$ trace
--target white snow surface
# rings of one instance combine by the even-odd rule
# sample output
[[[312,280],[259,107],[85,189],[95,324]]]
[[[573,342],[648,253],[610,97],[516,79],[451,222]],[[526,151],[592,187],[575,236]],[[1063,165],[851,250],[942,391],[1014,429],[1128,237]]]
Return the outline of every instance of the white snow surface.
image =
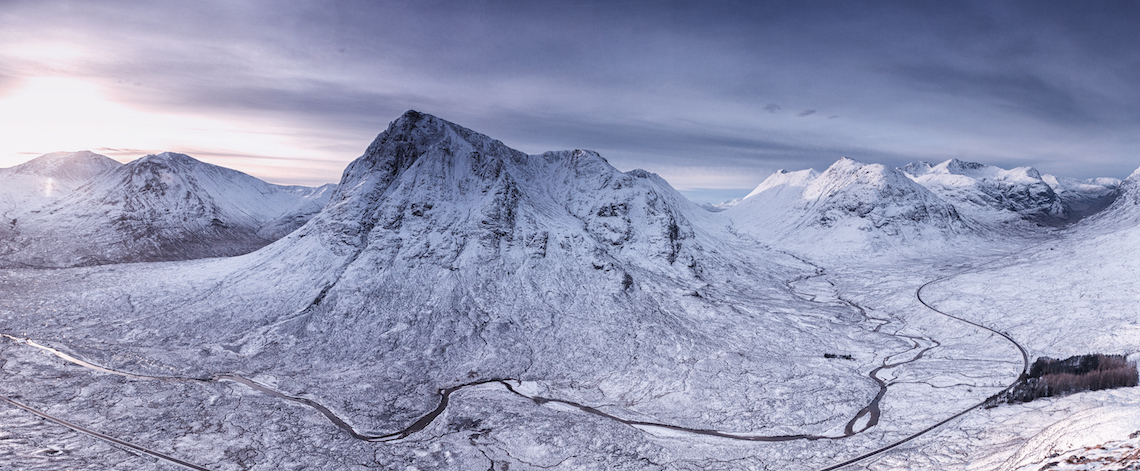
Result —
[[[1113,200],[1118,180],[1105,178],[1081,181],[1042,174],[1032,167],[1020,167],[1008,170],[994,166],[952,159],[933,166],[924,162],[911,163],[901,169],[916,181],[955,206],[965,215],[988,224],[1014,224],[1026,222],[1055,226],[1067,224],[1100,210]]]
[[[273,185],[237,171],[205,163],[182,154],[168,152],[143,157],[124,165],[115,165],[89,178],[82,185],[25,212],[0,227],[0,266],[64,267],[137,261],[173,260],[242,254],[259,248],[297,228],[321,210],[331,193],[332,185],[315,188]],[[52,174],[74,175],[73,181],[91,173],[72,159],[52,168]],[[49,155],[15,168],[18,175],[42,175],[46,172],[25,173],[20,168],[54,155]]]
[[[217,470],[326,469],[820,469],[893,443],[983,401],[1019,377],[1023,361],[1014,345],[991,331],[933,312],[914,297],[924,283],[923,299],[943,311],[1008,333],[1035,356],[1140,351],[1140,282],[1135,261],[1140,257],[1140,172],[1119,184],[1120,197],[1102,212],[1059,230],[1036,227],[1021,234],[993,219],[973,219],[899,169],[842,159],[823,172],[779,172],[738,205],[716,214],[689,202],[652,172],[618,171],[587,149],[524,155],[491,138],[429,115],[409,111],[391,124],[347,170],[323,210],[298,229],[254,253],[228,258],[70,268],[0,270],[0,324],[6,333],[54,347],[93,364],[134,374],[204,378],[230,371],[323,404],[359,431],[381,435],[405,428],[440,404],[438,390],[478,381],[510,379],[524,395],[570,401],[628,420],[751,435],[843,435],[844,426],[881,391],[869,373],[888,384],[877,425],[847,438],[769,442],[734,440],[654,426],[630,426],[562,403],[528,400],[496,382],[455,391],[442,415],[405,439],[382,443],[355,441],[314,410],[228,383],[147,381],[86,370],[12,340],[0,340],[0,394]],[[1106,443],[1125,454],[1140,401],[1133,387],[977,410],[850,469],[1035,469],[1052,455]],[[158,469],[160,465],[7,409],[0,465],[28,469]],[[154,207],[195,208],[169,189],[191,186],[151,177],[120,180],[136,189],[168,185],[145,200]],[[257,197],[219,182],[200,191],[214,199]],[[212,208],[232,221],[265,217],[217,202]],[[180,156],[165,155],[153,167],[179,165]]]
[[[46,154],[14,167],[0,168],[0,216],[7,220],[15,219],[28,210],[34,209],[68,194],[76,188],[101,173],[122,166],[119,162],[104,156],[87,151],[59,152]]]

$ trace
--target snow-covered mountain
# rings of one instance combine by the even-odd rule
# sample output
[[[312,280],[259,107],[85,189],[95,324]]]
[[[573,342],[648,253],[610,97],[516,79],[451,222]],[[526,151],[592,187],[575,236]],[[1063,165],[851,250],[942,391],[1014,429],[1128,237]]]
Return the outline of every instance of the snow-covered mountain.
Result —
[[[1113,201],[1105,208],[1085,220],[1082,225],[1073,228],[1076,232],[1088,231],[1099,232],[1133,228],[1140,223],[1140,167],[1128,177],[1117,184],[1114,189]],[[1104,179],[1107,185],[1115,182],[1110,179]],[[1137,243],[1137,250],[1140,254],[1140,243]]]
[[[303,226],[255,252],[234,257],[51,270],[0,269],[0,348],[5,374],[0,396],[197,464],[197,469],[535,469],[824,469],[876,450],[886,450],[859,465],[872,469],[1005,469],[1010,447],[1090,404],[1089,395],[987,409],[977,405],[1016,380],[1032,356],[1069,351],[1138,351],[1136,266],[1140,171],[1120,185],[1122,195],[1109,209],[1060,231],[1038,230],[1009,243],[897,169],[843,159],[824,171],[777,172],[734,208],[714,214],[686,200],[657,175],[641,170],[620,173],[595,152],[580,150],[525,155],[494,139],[432,116],[410,111],[394,121],[344,173],[339,187],[314,190],[267,187],[175,154],[153,155],[104,175],[33,216],[80,222],[63,228],[93,245],[133,243],[108,237],[152,224],[154,230],[131,235],[157,244],[166,233],[235,239],[296,221],[239,205],[254,200],[288,214],[297,204],[261,201],[266,192],[329,198],[328,204]],[[154,463],[54,426],[14,407],[2,411],[11,436],[0,467],[150,469]],[[1062,427],[1118,425],[1097,440],[1131,428],[1140,393],[1127,390],[1094,393],[1116,408]],[[1032,444],[1027,463],[1053,452]],[[360,439],[387,434],[382,444]]]
[[[1113,203],[1119,193],[1122,180],[1116,178],[1100,177],[1081,180],[1044,174],[1040,177],[1049,185],[1060,198],[1062,202],[1076,218],[1082,218],[1097,213]]]
[[[1058,226],[1073,222],[1106,206],[1115,196],[1115,186],[1118,182],[1113,179],[1096,179],[1081,181],[1041,174],[1033,167],[1020,167],[1008,170],[988,165],[951,159],[936,165],[920,161],[901,168],[916,181],[955,206],[964,214],[987,223],[1015,223],[1023,220],[1049,226]]]
[[[77,152],[59,152],[46,154],[19,165],[8,168],[0,168],[0,217],[10,220],[16,218],[21,214],[39,207],[66,195],[100,173],[116,168],[122,165],[118,162],[105,156],[86,151]]]
[[[164,153],[143,157],[130,163],[109,169],[58,199],[36,209],[31,209],[0,227],[0,266],[61,267],[122,262],[171,260],[235,255],[253,251],[294,230],[319,211],[331,193],[331,187],[312,188],[272,185],[240,172],[204,163],[183,154]],[[76,178],[87,175],[72,171]]]
[[[132,349],[155,353],[195,374],[224,371],[271,375],[288,391],[304,391],[363,431],[397,432],[437,406],[440,389],[498,378],[522,379],[530,392],[593,404],[613,404],[612,413],[683,426],[760,434],[842,433],[844,426],[878,391],[849,361],[828,361],[823,351],[871,352],[871,345],[910,346],[897,338],[865,328],[857,311],[843,303],[808,300],[793,293],[785,281],[814,274],[814,266],[735,238],[723,229],[729,221],[688,201],[657,175],[640,170],[621,173],[592,151],[578,150],[526,155],[488,137],[429,115],[409,111],[390,125],[348,169],[324,210],[301,228],[265,248],[241,257],[198,262],[193,272],[171,267],[113,284],[114,296],[128,295],[133,309],[83,300],[62,309],[84,316],[111,316],[125,321],[89,326],[109,338],[130,337]],[[806,395],[792,384],[847,384],[842,392]],[[145,313],[166,309],[176,298],[178,316],[151,316]],[[494,407],[531,409],[534,403],[509,400]],[[533,453],[523,444],[510,444],[521,453]]]
[[[906,176],[902,171],[879,164],[866,164],[844,157],[820,174],[811,169],[794,172],[778,171],[762,183],[740,203],[724,212],[732,219],[737,230],[757,235],[763,240],[795,244],[813,244],[822,240],[874,247],[893,247],[905,242],[940,241],[966,231],[967,227],[955,208]]]
[[[436,389],[484,378],[517,377],[555,388],[570,381],[581,386],[565,392],[570,397],[628,397],[645,395],[690,376],[689,384],[669,400],[695,404],[703,413],[674,418],[682,424],[699,416],[718,417],[718,425],[747,431],[768,422],[762,411],[792,407],[791,397],[774,396],[764,405],[748,405],[749,413],[724,415],[724,399],[708,402],[721,380],[709,375],[716,367],[691,368],[682,359],[692,357],[719,364],[717,351],[736,350],[732,345],[768,345],[774,332],[788,339],[815,335],[775,323],[760,331],[721,331],[763,298],[792,302],[779,283],[756,283],[805,268],[790,257],[769,254],[779,261],[750,262],[723,251],[734,246],[697,227],[719,227],[724,221],[685,199],[657,175],[639,170],[621,173],[592,151],[578,150],[526,155],[488,137],[429,115],[410,111],[391,124],[347,170],[326,209],[303,228],[249,257],[265,277],[276,277],[269,261],[292,260],[283,272],[296,273],[295,267],[308,267],[316,280],[292,291],[313,296],[296,312],[261,312],[248,323],[267,326],[250,331],[234,325],[231,332],[246,332],[230,347],[249,357],[276,359],[271,369],[293,368],[283,358],[305,357],[329,366],[327,373],[297,377],[314,388],[347,382],[366,371],[375,397],[354,399],[368,403],[354,419],[387,428],[434,406]],[[771,357],[746,355],[730,361],[748,363],[754,374],[781,376]],[[667,420],[675,413],[664,402],[645,399],[635,409]],[[829,340],[814,339],[770,354],[780,358]],[[739,313],[725,312],[715,307],[724,299],[738,299]],[[392,404],[396,397],[418,405],[405,409]],[[745,385],[739,398],[749,397],[751,386]],[[825,368],[819,375],[843,375]],[[711,283],[721,287],[714,292],[704,291]],[[691,423],[710,428],[713,422]]]
[[[1140,217],[1140,167],[1120,184],[1120,190],[1119,205],[1115,201],[1111,212],[1121,214],[1128,214],[1132,217]]]

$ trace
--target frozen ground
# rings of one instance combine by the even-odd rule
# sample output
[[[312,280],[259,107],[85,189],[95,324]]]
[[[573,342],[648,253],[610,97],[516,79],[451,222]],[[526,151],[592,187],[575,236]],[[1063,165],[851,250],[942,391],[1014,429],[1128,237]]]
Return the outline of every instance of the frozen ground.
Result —
[[[0,324],[11,337],[30,339],[89,363],[142,378],[94,370],[10,338],[0,339],[0,395],[45,413],[206,469],[773,469],[822,469],[899,442],[983,401],[1016,379],[1024,363],[1015,345],[995,332],[931,311],[914,294],[926,282],[922,299],[944,312],[1008,334],[1035,356],[1137,350],[1136,230],[1123,203],[1109,209],[1123,216],[1086,220],[1068,231],[1034,230],[1016,237],[981,227],[896,170],[841,160],[814,189],[827,198],[798,212],[778,233],[754,223],[779,216],[748,213],[748,200],[720,214],[701,210],[647,171],[618,172],[588,150],[525,156],[479,134],[426,115],[408,113],[351,166],[328,207],[302,228],[258,252],[234,258],[45,270],[0,270]],[[851,466],[855,469],[1020,469],[1104,443],[1114,450],[1128,450],[1137,392],[1119,389],[969,412],[937,429]],[[176,466],[36,418],[24,410],[4,405],[0,469],[164,469]],[[213,376],[237,373],[283,393],[319,403],[362,435],[385,435],[424,425],[405,438],[375,443],[354,438],[312,407]],[[439,406],[439,390],[474,383],[450,394],[446,408],[428,424],[418,421]]]

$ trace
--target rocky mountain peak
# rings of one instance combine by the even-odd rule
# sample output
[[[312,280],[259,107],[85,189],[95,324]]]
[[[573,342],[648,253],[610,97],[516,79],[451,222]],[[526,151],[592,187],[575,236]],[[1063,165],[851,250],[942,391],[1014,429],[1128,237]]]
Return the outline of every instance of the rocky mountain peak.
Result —
[[[944,162],[947,173],[963,175],[985,169],[990,166],[975,162],[964,161],[957,159],[951,159],[945,162]]]
[[[912,172],[922,166],[917,163],[906,166],[915,181],[974,218],[994,222],[1013,223],[1023,220],[1043,225],[1055,226],[1074,221],[1080,217],[1081,211],[1074,211],[1070,204],[1079,204],[1081,208],[1092,207],[1098,204],[1099,198],[1086,198],[1088,202],[1065,201],[1043,177],[1037,169],[1028,166],[1009,169],[973,162],[951,159],[932,167],[927,172]]]
[[[324,247],[338,255],[353,257],[366,247],[392,250],[385,263],[429,263],[452,268],[485,263],[490,260],[521,259],[546,252],[546,247],[556,239],[569,250],[584,250],[599,254],[632,251],[663,257],[671,263],[679,258],[682,240],[693,235],[686,214],[705,212],[690,203],[657,176],[645,171],[620,172],[595,152],[582,149],[527,155],[484,135],[427,114],[409,111],[392,123],[346,171],[334,197],[309,230],[316,231]]]
[[[968,229],[953,206],[943,201],[899,170],[879,164],[867,164],[848,158],[841,158],[818,175],[812,170],[775,173],[739,204],[725,211],[738,229],[769,239],[790,240],[790,235],[807,240],[827,240],[831,243],[848,243],[880,249],[893,248],[906,241],[940,241],[959,234]]]
[[[431,115],[410,110],[394,121],[372,143],[361,158],[346,170],[346,179],[360,173],[387,175],[393,175],[408,168],[419,158],[433,158],[449,160],[459,157],[471,156],[478,160],[482,157],[493,158],[507,156],[525,159],[525,154],[509,148],[500,141]]]

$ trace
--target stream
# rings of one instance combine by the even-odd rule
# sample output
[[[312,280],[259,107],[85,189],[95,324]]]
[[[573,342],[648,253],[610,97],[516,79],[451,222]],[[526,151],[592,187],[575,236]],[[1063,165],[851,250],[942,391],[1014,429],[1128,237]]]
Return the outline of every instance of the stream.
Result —
[[[208,378],[198,378],[167,376],[151,376],[122,372],[94,364],[31,340],[1,333],[3,337],[50,353],[66,361],[91,370],[137,379],[176,382],[208,383],[215,382],[234,382],[270,396],[304,405],[319,412],[335,425],[355,439],[372,442],[384,442],[403,439],[427,427],[447,409],[451,394],[468,387],[492,384],[500,385],[511,393],[540,405],[555,403],[571,407],[587,413],[639,428],[658,428],[694,434],[737,440],[763,442],[778,442],[796,440],[843,439],[877,426],[880,416],[880,403],[887,393],[889,383],[878,376],[883,371],[899,367],[920,360],[929,351],[941,345],[931,338],[893,334],[898,337],[909,339],[914,345],[907,351],[886,356],[881,365],[871,370],[867,376],[879,386],[879,391],[865,408],[860,410],[847,422],[842,435],[832,436],[799,434],[791,435],[755,435],[731,433],[708,429],[691,428],[662,423],[625,419],[589,406],[566,400],[524,394],[517,388],[523,384],[519,379],[509,378],[486,379],[458,385],[438,390],[439,402],[435,409],[420,417],[407,427],[397,432],[381,435],[362,434],[328,408],[311,399],[285,394],[258,382],[235,373],[218,374]],[[206,468],[133,444],[96,432],[54,417],[6,397],[0,396],[0,400],[72,429],[186,468],[202,471]],[[932,280],[919,287],[915,294],[921,304],[939,314],[997,334],[1013,344],[1020,351],[1023,361],[1023,375],[1028,365],[1028,355],[1024,348],[1007,334],[966,319],[940,311],[923,300],[921,294],[924,287],[962,273],[957,273]],[[899,441],[823,470],[835,470],[889,450],[926,433],[984,404],[983,401],[932,426]],[[859,311],[866,320],[880,322],[873,331],[878,332],[882,326],[890,324],[892,320],[872,317],[860,306],[835,294],[838,301]],[[788,287],[795,293],[794,283],[825,275],[822,267],[792,256],[816,268],[816,273],[788,281]],[[917,350],[916,354],[905,360],[889,363],[887,360]],[[969,269],[974,271],[996,260]],[[817,302],[814,295],[806,295],[807,299]],[[1008,386],[1007,390],[1015,385],[1016,381]],[[857,426],[866,418],[862,427]]]

